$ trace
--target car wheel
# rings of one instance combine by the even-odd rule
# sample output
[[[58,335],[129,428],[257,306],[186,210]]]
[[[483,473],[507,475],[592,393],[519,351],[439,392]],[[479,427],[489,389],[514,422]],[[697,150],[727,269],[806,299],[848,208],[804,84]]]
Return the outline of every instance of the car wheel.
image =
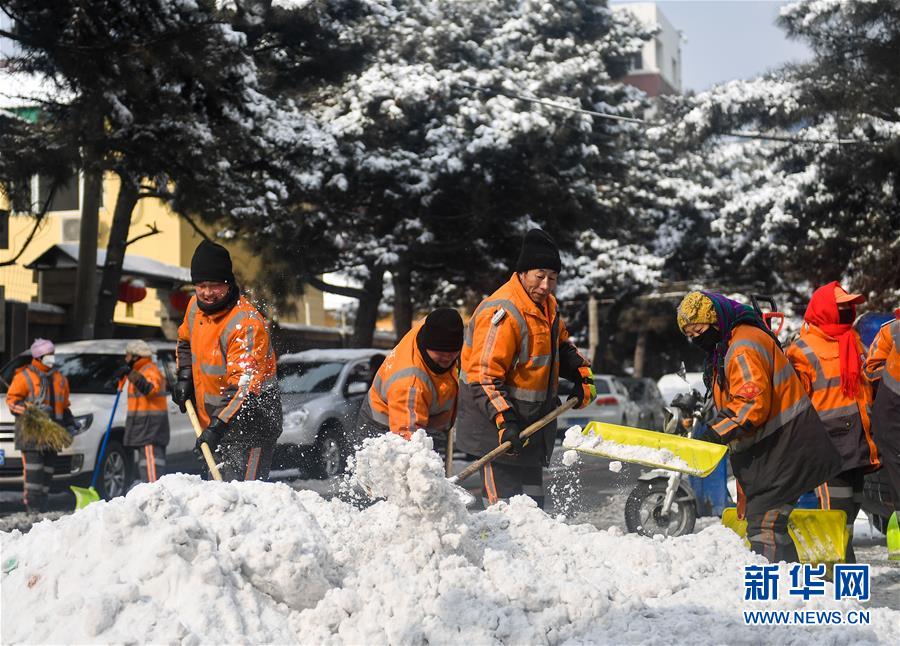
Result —
[[[116,440],[109,440],[100,468],[98,480],[98,492],[104,499],[108,500],[126,493],[132,481],[132,472],[130,466],[130,459],[121,443]]]
[[[346,468],[347,449],[340,432],[336,427],[325,427],[321,430],[317,439],[313,463],[314,476],[320,479],[325,479],[337,476],[343,473]]]

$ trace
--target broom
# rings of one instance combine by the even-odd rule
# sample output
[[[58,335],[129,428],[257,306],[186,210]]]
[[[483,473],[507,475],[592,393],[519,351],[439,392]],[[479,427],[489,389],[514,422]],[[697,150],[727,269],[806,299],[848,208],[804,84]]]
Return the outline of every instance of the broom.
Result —
[[[33,445],[39,450],[52,450],[58,452],[70,446],[73,441],[72,435],[57,423],[50,419],[48,415],[39,405],[28,404],[20,419],[20,425],[19,429],[21,442],[26,445]]]

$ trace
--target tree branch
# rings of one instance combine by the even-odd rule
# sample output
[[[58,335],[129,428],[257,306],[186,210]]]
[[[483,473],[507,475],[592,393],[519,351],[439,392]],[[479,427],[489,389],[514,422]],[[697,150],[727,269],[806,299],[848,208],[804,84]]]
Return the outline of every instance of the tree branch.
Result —
[[[195,232],[199,235],[204,239],[208,241],[212,241],[210,237],[201,229],[191,217],[184,213],[180,213],[181,217],[185,219]]]
[[[306,282],[313,287],[321,291],[339,295],[351,298],[359,299],[363,298],[367,295],[365,291],[361,289],[351,287],[334,285],[326,282],[318,277],[313,276],[306,279]]]
[[[125,244],[126,248],[133,243],[141,239],[149,237],[163,232],[157,227],[156,221],[151,225],[146,225],[149,230],[147,233],[140,234],[129,240],[127,240]]]
[[[10,266],[16,264],[20,258],[28,248],[34,237],[50,206],[56,190],[55,184],[50,190],[47,198],[41,210],[36,216],[36,221],[34,226],[25,241],[19,252],[11,259],[0,263],[0,267]]]

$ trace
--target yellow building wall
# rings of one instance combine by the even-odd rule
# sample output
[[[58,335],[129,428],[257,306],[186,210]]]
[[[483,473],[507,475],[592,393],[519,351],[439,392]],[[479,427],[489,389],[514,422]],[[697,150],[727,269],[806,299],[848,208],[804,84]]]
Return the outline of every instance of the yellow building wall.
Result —
[[[145,256],[167,264],[188,267],[194,250],[202,238],[184,219],[178,216],[157,198],[140,199],[134,210],[128,236],[129,240],[148,231],[154,225],[161,232],[129,244],[126,254]],[[63,220],[80,217],[79,210],[48,213],[27,249],[15,265],[0,268],[0,284],[6,288],[6,300],[39,301],[38,273],[23,268],[53,245],[63,242]],[[151,288],[144,300],[133,305],[132,315],[128,317],[126,304],[117,302],[114,319],[117,323],[158,327],[166,316],[165,307],[156,290]],[[308,288],[306,293],[293,301],[294,311],[275,312],[280,321],[322,326],[330,325],[325,313],[322,292]],[[99,219],[98,247],[105,248],[107,244],[118,187],[118,179],[110,174],[104,181],[103,199]],[[27,215],[10,215],[9,249],[0,249],[0,263],[10,259],[21,249],[34,225],[34,219]],[[259,259],[238,242],[224,241],[232,255],[236,273],[251,287],[259,271]],[[0,196],[0,208],[5,208],[2,196]],[[209,228],[204,228],[211,237],[213,233]]]

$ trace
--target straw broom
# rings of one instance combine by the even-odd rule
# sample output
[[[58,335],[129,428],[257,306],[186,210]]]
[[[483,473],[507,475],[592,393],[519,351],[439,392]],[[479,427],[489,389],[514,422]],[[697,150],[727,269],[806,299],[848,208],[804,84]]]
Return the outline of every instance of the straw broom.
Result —
[[[26,445],[35,445],[39,451],[50,449],[58,452],[72,444],[73,438],[62,426],[50,419],[48,415],[41,407],[34,405],[27,405],[25,412],[21,415],[19,429],[21,441]]]

